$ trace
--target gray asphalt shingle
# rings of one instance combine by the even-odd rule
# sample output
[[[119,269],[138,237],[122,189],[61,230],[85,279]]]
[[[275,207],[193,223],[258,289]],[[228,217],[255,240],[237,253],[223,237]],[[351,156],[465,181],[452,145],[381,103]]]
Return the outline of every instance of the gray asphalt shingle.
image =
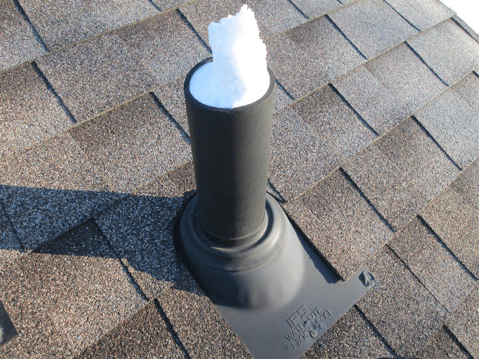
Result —
[[[453,311],[457,305],[461,303],[476,284],[476,280],[454,257],[437,237],[416,217],[399,233],[395,237],[389,244],[394,251],[421,282],[448,311]]]
[[[186,199],[183,192],[194,189],[190,179],[193,178],[192,166],[188,164],[173,172],[157,180],[98,216],[96,220],[102,231],[111,243],[116,252],[128,267],[134,278],[148,298],[156,298],[164,289],[173,285],[177,275],[175,252],[173,244],[173,237],[172,222],[180,211]],[[179,177],[183,178],[184,186],[178,187]],[[173,182],[172,176],[178,182]]]
[[[12,0],[5,0],[0,3],[0,71],[2,71],[26,61],[33,59],[46,53],[41,44],[36,38],[32,29],[24,19]]]
[[[140,60],[131,50],[117,35],[110,33],[87,42],[82,42],[64,50],[44,57],[38,61],[38,65],[51,83],[75,118],[79,122],[89,119],[138,95],[159,84],[152,74],[140,64]]]
[[[347,178],[339,170],[334,173],[298,199],[285,205],[286,209],[292,218],[299,226],[315,247],[343,279],[347,279],[380,248],[393,237],[393,233],[381,220],[370,206],[360,195]]]
[[[21,257],[18,263],[17,275],[23,275],[23,285],[29,288],[27,293],[22,293],[22,286],[11,288],[2,301],[7,307],[22,335],[18,340],[12,343],[12,347],[21,349],[18,353],[21,357],[27,347],[36,355],[52,357],[78,354],[81,350],[95,342],[104,334],[138,310],[145,302],[131,284],[119,261],[94,223],[90,221],[84,224],[36,251]],[[34,317],[31,310],[37,313]],[[53,348],[45,350],[49,345]],[[19,299],[24,294],[25,298]]]
[[[453,90],[459,94],[462,98],[464,100],[474,109],[479,113],[479,96],[476,95],[479,93],[479,77],[476,73],[472,72],[472,73],[468,75],[462,80],[452,87]]]
[[[92,164],[99,168],[103,177],[117,191],[129,193],[182,164],[188,160],[191,155],[189,146],[171,121],[163,114],[149,94],[147,94],[115,109],[97,118],[71,130],[70,134],[85,154]]]
[[[453,85],[470,72],[479,66],[479,44],[453,20],[449,19],[419,34],[407,41],[414,49],[435,72],[449,85]],[[454,62],[454,66],[450,65]]]
[[[78,357],[79,359],[112,357],[117,358],[182,358],[184,355],[175,342],[164,321],[156,307],[155,302],[151,301],[147,305],[103,337],[96,343],[81,353]]]
[[[311,60],[319,65],[320,70],[324,83],[353,68],[364,62],[363,58],[327,17],[323,16],[315,19],[293,29],[289,30],[286,34],[296,45],[308,54]]]
[[[287,199],[291,199],[321,179],[342,161],[359,151],[375,138],[374,134],[364,126],[358,117],[333,89],[329,87],[324,87],[275,115],[273,123],[272,152],[270,166],[271,181],[277,190]]]
[[[465,301],[461,304],[447,321],[447,326],[451,331],[460,341],[471,355],[475,357],[479,356],[479,343],[477,339],[479,336],[479,286],[476,286]]]
[[[208,32],[208,27],[211,22],[216,22],[225,17],[236,14],[244,3],[255,13],[255,15],[260,32],[260,36],[263,40],[273,35],[277,34],[294,27],[306,21],[306,18],[287,0],[230,0],[226,1],[216,0],[203,0],[190,2],[180,7],[181,11],[192,25],[204,41],[209,45]]]
[[[57,99],[47,88],[44,81],[36,74],[32,64],[27,64],[0,74],[0,131],[1,135],[0,144],[0,157],[20,152],[31,146],[66,130],[72,125],[71,121],[58,103]]]
[[[392,348],[399,356],[414,357],[415,352],[428,343],[435,333],[440,329],[446,318],[446,311],[429,292],[425,287],[420,284],[408,270],[386,246],[371,260],[365,266],[374,274],[380,285],[378,289],[370,291],[359,301],[357,305]]]
[[[478,278],[479,276],[479,240],[479,211],[467,203],[463,197],[451,188],[448,188],[442,193],[424,209],[421,214],[425,220],[446,245],[469,270]]]
[[[61,47],[90,37],[143,19],[158,13],[148,0],[119,0],[115,1],[99,0],[76,0],[67,2],[24,0],[19,0],[25,12],[37,30],[50,51],[55,50]]]
[[[208,51],[201,43],[179,15],[177,11],[169,11],[139,23],[119,30],[116,33],[140,62],[155,78],[159,85],[165,84],[182,76],[186,76],[190,69],[198,62],[210,56]]]
[[[462,168],[467,167],[479,154],[479,112],[471,108],[458,94],[453,91],[446,91],[415,114],[416,117],[427,130],[455,162]]]
[[[4,270],[0,270],[0,300],[4,306],[18,334],[17,337],[3,345],[0,345],[0,356],[8,358],[25,357],[37,359],[41,359],[46,357],[54,358],[60,353],[64,356],[71,356],[70,343],[64,340],[61,330],[57,330],[53,322],[45,311],[41,310],[41,301],[39,301],[26,275],[17,262],[13,262],[9,267]]]
[[[331,328],[304,354],[302,358],[350,358],[354,357],[371,358],[383,358],[390,357],[392,354],[384,344],[377,333],[371,325],[364,320],[360,312],[354,306]]]
[[[84,348],[97,341],[102,336],[137,311],[146,303],[132,285],[118,259],[93,221],[89,221],[29,255],[22,260],[20,264],[27,276],[38,301],[36,308],[47,314],[55,326],[56,330],[62,333],[64,340],[70,344],[72,353],[78,353]]]
[[[311,19],[315,18],[340,6],[342,4],[337,0],[292,0],[293,3],[307,16]]]
[[[479,209],[479,158],[466,169],[462,172],[451,185],[452,189],[453,189],[462,196],[463,200],[467,203],[473,208]]]
[[[407,106],[403,104],[363,66],[360,66],[339,79],[333,81],[334,86],[348,102],[371,127],[380,135],[384,134],[393,127],[410,114]]]
[[[90,218],[121,196],[112,191],[97,173],[70,136],[63,134],[32,148],[16,157],[10,158],[0,166],[0,192],[6,212],[11,220],[21,242],[26,249],[34,249],[44,242],[52,239]]]
[[[239,338],[222,317],[218,310],[201,289],[183,265],[181,268],[182,277],[178,284],[170,289],[164,291],[158,298],[160,305],[166,314],[170,321],[172,326],[191,358],[251,358],[249,351]]]
[[[443,327],[426,346],[417,353],[415,357],[419,359],[442,358],[470,359],[473,358],[459,346],[456,341],[454,337]]]
[[[344,164],[344,168],[358,186],[375,207],[396,230],[402,227],[425,205],[431,200],[447,185],[451,183],[454,177],[458,174],[458,170],[446,156],[426,134],[415,121],[409,118],[356,156],[352,158]]]
[[[367,58],[372,58],[384,51],[417,33],[418,32],[382,0],[359,0],[338,9],[330,14],[331,18],[344,33]]]
[[[431,100],[447,88],[442,82],[405,44],[401,44],[369,62],[365,66],[400,102],[402,106],[406,106],[411,113]]]
[[[395,10],[403,16],[411,23],[420,30],[424,30],[454,15],[454,12],[448,8],[438,0],[386,0]]]
[[[3,208],[3,203],[0,206],[0,271],[10,263],[20,256],[23,251],[22,247],[10,222]]]

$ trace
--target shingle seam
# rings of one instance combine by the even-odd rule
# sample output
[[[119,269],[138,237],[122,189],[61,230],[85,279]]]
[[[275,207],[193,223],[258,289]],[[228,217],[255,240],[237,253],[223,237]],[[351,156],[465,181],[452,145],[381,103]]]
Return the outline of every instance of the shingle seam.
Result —
[[[359,187],[345,170],[341,167],[340,166],[339,170],[356,191],[358,192],[360,196],[370,207],[378,217],[387,227],[392,233],[396,233],[396,232],[392,226],[383,216],[376,208]]]
[[[357,311],[360,316],[366,323],[383,344],[388,352],[394,357],[397,358],[398,356],[386,339],[383,337],[375,326],[364,313],[359,307],[357,304],[353,304],[355,305],[353,306]],[[375,291],[375,288],[371,289]]]
[[[395,12],[404,20],[415,29],[419,32],[421,32],[421,30],[412,23],[404,16],[391,5],[387,0],[382,0]]]
[[[460,341],[449,328],[447,324],[447,323],[443,325],[444,330],[455,343],[459,348],[469,356],[469,358],[473,359],[474,357]]]
[[[294,98],[286,89],[276,77],[275,81],[277,86],[279,86],[286,94],[292,101],[296,100]]]
[[[426,285],[421,280],[412,270],[406,263],[398,254],[388,242],[385,246],[391,251],[394,255],[404,266],[420,285],[436,300],[437,304],[443,308],[445,313],[449,313],[449,312],[439,300],[434,293],[432,293]]]
[[[123,261],[114,248],[110,241],[106,236],[103,231],[102,231],[95,218],[93,218],[93,222],[96,228],[96,230],[98,230],[108,247],[115,256],[128,278],[128,280],[133,287],[135,288],[136,292],[140,295],[143,300],[148,301],[149,299],[135,280],[128,268]]]
[[[378,132],[365,120],[338,90],[335,87],[332,83],[329,83],[329,86],[345,103],[354,113],[363,125],[371,132],[377,137],[379,137],[380,136]]]
[[[28,16],[21,5],[18,0],[13,0],[14,3],[16,8],[30,27],[32,30],[36,39],[40,44],[45,51],[49,53],[49,50],[45,43],[38,32],[35,27],[30,20]]]
[[[445,249],[460,266],[471,278],[477,281],[479,280],[464,264],[454,253],[441,238],[428,223],[419,213],[417,217],[422,225],[428,230],[430,234],[432,234],[441,246],[444,250]]]
[[[211,54],[212,54],[212,50],[211,49],[207,44],[201,37],[194,27],[187,18],[182,12],[179,8],[175,10],[176,11],[184,23],[185,23],[188,28],[195,36],[200,42],[205,49]]]
[[[479,35],[476,33],[475,33],[473,29],[469,27],[469,25],[456,14],[452,18],[453,21],[460,27],[472,38],[477,42],[479,43]]]
[[[332,19],[329,15],[330,14],[325,14],[324,17],[328,19],[336,30],[342,35],[345,39],[353,48],[363,59],[367,61],[368,59],[359,49],[344,33],[339,27]]]
[[[155,4],[153,0],[148,0],[148,1],[152,7],[154,7],[157,11],[161,12],[163,10],[156,4]]]
[[[410,116],[426,135],[429,139],[431,139],[434,143],[440,150],[459,171],[462,171],[462,169],[451,157],[445,150],[436,140],[431,134],[422,124],[416,117],[415,115]]]
[[[156,298],[153,301],[158,312],[164,321],[166,325],[168,330],[172,336],[175,342],[187,359],[191,359],[191,357],[175,330],[172,324],[159,302]]]
[[[310,17],[309,17],[295,4],[292,0],[288,0],[288,1],[302,16],[307,19],[310,19]]]
[[[409,43],[407,39],[405,42],[405,43],[408,48],[413,52],[428,69],[441,81],[444,85],[448,87],[454,84],[449,84],[438,75],[429,65],[419,54]]]
[[[287,202],[281,194],[274,186],[269,178],[268,177],[267,184],[271,192],[270,194],[279,202],[283,204]]]
[[[63,110],[69,118],[72,123],[74,124],[78,123],[68,108],[65,104],[63,100],[54,88],[50,82],[40,69],[35,61],[34,60],[31,64],[34,70],[38,76],[39,76],[46,86],[48,90],[56,99],[59,105]]]
[[[189,135],[187,133],[182,127],[174,118],[153,92],[149,92],[150,95],[153,100],[160,110],[168,119],[180,132],[180,133],[183,138],[187,143],[189,145],[191,144]]]
[[[23,253],[27,252],[26,251],[25,247],[21,241],[17,231],[13,224],[13,223],[8,213],[7,212],[2,200],[0,200],[0,210],[2,210],[6,218],[7,218],[8,224],[10,227],[15,237],[15,239],[20,246]]]

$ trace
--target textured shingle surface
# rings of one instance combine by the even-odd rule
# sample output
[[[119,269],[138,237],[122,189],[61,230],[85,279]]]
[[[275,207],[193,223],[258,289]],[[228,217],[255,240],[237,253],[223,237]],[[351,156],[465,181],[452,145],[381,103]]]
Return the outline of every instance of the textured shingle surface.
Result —
[[[409,113],[408,106],[398,99],[376,78],[364,67],[364,66],[360,66],[349,73],[345,76],[333,81],[333,85],[348,102],[359,114],[378,134],[382,135],[408,116]]]
[[[276,114],[274,119],[272,145],[272,153],[270,166],[271,180],[276,189],[280,191],[282,195],[289,199],[294,197],[322,178],[343,160],[359,151],[376,137],[363,123],[338,94],[329,87],[324,87],[288,108]]]
[[[164,291],[158,299],[161,306],[170,320],[172,326],[187,351],[192,358],[207,358],[211,357],[218,358],[252,358],[248,350],[231,328],[228,325],[215,306],[205,294],[187,271],[182,265],[181,269],[182,277],[177,286]]]
[[[135,312],[143,305],[144,301],[129,282],[128,278],[119,261],[93,222],[90,221],[34,252],[22,257],[19,263],[19,271],[24,272],[24,284],[31,287],[29,293],[19,306],[8,297],[2,302],[14,308],[11,312],[15,324],[25,330],[24,337],[20,337],[18,342],[13,342],[12,347],[24,340],[28,343],[36,338],[32,350],[36,353],[42,353],[38,349],[56,339],[69,346],[51,357],[57,356],[65,350],[74,354],[96,341],[104,334]],[[38,313],[39,318],[51,332],[43,332],[42,327],[26,328],[24,322],[30,320],[29,315],[30,308]],[[15,292],[6,294],[17,296],[21,293]],[[17,309],[21,312],[16,314]]]
[[[462,196],[452,189],[447,189],[430,204],[423,211],[422,215],[426,221],[463,264],[477,277],[479,277],[479,239],[479,211],[475,208],[469,205]]]
[[[71,356],[70,342],[66,341],[62,334],[62,330],[57,330],[52,320],[39,304],[37,296],[23,270],[17,263],[14,263],[6,269],[0,271],[0,300],[5,308],[18,334],[18,336],[4,345],[0,345],[0,356],[5,357],[25,357],[38,359],[46,357],[53,358],[60,353],[65,356]]]
[[[479,112],[473,109],[458,95],[453,91],[447,91],[416,113],[416,117],[441,146],[461,168],[467,167],[479,154]]]
[[[158,11],[146,0],[119,0],[113,2],[105,0],[74,0],[67,3],[51,1],[19,0],[24,10],[46,44],[49,50],[54,50],[58,48],[115,28],[140,20],[146,17],[154,15]]]
[[[107,185],[87,160],[71,137],[67,135],[61,135],[22,154],[17,157],[10,158],[0,166],[0,179],[1,183],[0,192],[7,214],[10,218],[21,242],[26,249],[33,249],[43,242],[50,240],[88,219],[100,211],[112,201],[121,195],[111,191]]]
[[[307,16],[312,19],[321,15],[336,8],[342,4],[337,0],[292,0],[293,3]]]
[[[24,19],[21,14],[16,8],[13,0],[5,0],[0,3],[0,71],[4,70],[21,63],[35,58],[46,53],[41,44],[36,38],[32,29]]]
[[[452,85],[473,70],[479,66],[479,44],[460,27],[457,23],[451,19],[441,23],[407,41],[414,49],[435,72],[448,84]],[[454,62],[454,66],[450,65]]]
[[[371,58],[399,43],[418,32],[382,0],[359,0],[340,8],[330,14],[332,19],[344,33],[358,48],[366,57]]]
[[[77,358],[102,358],[106,357],[125,358],[182,358],[184,355],[175,342],[156,306],[153,301],[147,305],[102,338],[99,342],[83,351]]]
[[[465,202],[474,208],[479,209],[479,157],[475,162],[462,172],[452,184],[451,186],[455,191],[461,195]]]
[[[39,142],[68,129],[72,124],[55,97],[47,88],[44,82],[36,73],[32,65],[28,64],[0,74],[0,132],[2,136],[0,142],[0,157],[19,152]]]
[[[310,55],[310,60],[318,63],[321,73],[322,78],[326,82],[362,63],[364,59],[354,48],[327,17],[323,16],[291,30],[286,33],[289,39],[291,39],[297,46]]]
[[[172,285],[177,275],[173,242],[172,222],[177,215],[185,201],[183,193],[194,189],[194,183],[190,180],[194,177],[191,164],[187,164],[174,172],[158,180],[131,196],[123,200],[119,204],[104,212],[96,218],[97,223],[120,257],[128,267],[133,276],[148,298],[155,298],[166,288]],[[183,182],[183,186],[176,184]]]
[[[403,16],[411,23],[420,30],[424,30],[454,15],[454,12],[437,0],[387,0],[388,3],[399,13]]]
[[[471,359],[472,357],[458,345],[454,337],[443,327],[436,335],[429,344],[424,347],[421,351],[416,354],[417,359],[444,358]]]
[[[364,357],[373,358],[390,357],[392,353],[388,349],[382,342],[377,333],[363,317],[357,309],[353,307],[318,341],[304,354],[303,358],[335,358]]]
[[[453,90],[459,94],[472,108],[479,112],[479,96],[476,95],[479,93],[479,75],[473,72],[465,77],[463,80],[454,85]]]
[[[479,305],[479,286],[476,286],[465,301],[456,310],[448,321],[447,326],[451,331],[461,342],[470,354],[475,357],[479,356],[479,343],[477,339],[479,336],[479,313],[478,309]]]
[[[387,247],[378,253],[376,257],[367,263],[367,267],[376,277],[380,284],[380,288],[369,292],[358,302],[358,306],[379,332],[383,336],[398,355],[408,357],[413,356],[416,351],[426,344],[440,328],[445,320],[446,311],[429,292],[426,288],[419,283],[409,271]]]
[[[409,118],[356,156],[350,159],[344,166],[346,171],[376,208],[395,229],[401,228],[425,205],[447,185],[451,182],[458,172],[456,168],[446,156],[426,134],[415,121]]]
[[[388,244],[421,282],[447,310],[453,311],[458,304],[461,303],[476,284],[476,280],[462,265],[435,234],[431,231],[416,217],[407,227],[394,238],[395,239]]]
[[[79,43],[65,50],[42,58],[38,63],[40,68],[59,94],[77,121],[82,121],[95,116],[137,95],[158,84],[154,77],[141,65],[138,57],[134,55],[128,46],[116,34],[108,34],[87,42]]]
[[[190,149],[180,132],[160,110],[150,95],[145,95],[111,111],[106,114],[73,129],[70,133],[91,162],[101,170],[102,175],[116,191],[129,192],[148,183],[185,162],[190,156]]]
[[[346,279],[353,273],[378,249],[391,239],[393,234],[344,175],[341,171],[335,171],[334,173],[297,200],[287,204],[285,208],[318,250],[342,277]]]
[[[431,100],[446,88],[442,82],[404,43],[394,48],[386,53],[366,64],[367,69],[401,102],[401,105],[406,106],[411,113]]]
[[[209,45],[208,34],[208,25],[212,22],[216,22],[225,17],[236,14],[240,9],[243,4],[247,4],[254,12],[257,20],[261,38],[265,39],[273,35],[284,31],[294,27],[306,21],[306,18],[287,0],[268,0],[264,1],[256,0],[247,0],[243,1],[235,0],[222,1],[218,0],[206,0],[202,1],[194,1],[180,7],[181,12],[183,13],[204,41]]]
[[[16,259],[20,255],[22,251],[22,247],[17,237],[13,228],[10,223],[8,218],[5,213],[2,205],[0,208],[0,271],[9,263]]]
[[[185,76],[192,67],[201,60],[209,56],[209,53],[182,19],[176,11],[169,11],[142,22],[118,31],[118,35],[137,57],[146,69],[153,74],[160,85],[165,84],[181,76]]]

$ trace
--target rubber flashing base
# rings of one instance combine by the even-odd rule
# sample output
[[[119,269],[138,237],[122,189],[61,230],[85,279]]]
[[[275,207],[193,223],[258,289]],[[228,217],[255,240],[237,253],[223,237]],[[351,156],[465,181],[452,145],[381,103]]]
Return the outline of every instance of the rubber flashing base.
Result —
[[[239,245],[232,246],[230,242],[218,243],[202,230],[198,222],[198,202],[195,196],[187,206],[181,218],[178,233],[181,250],[190,270],[209,297],[215,304],[232,329],[236,332],[255,358],[298,358],[311,346],[363,296],[375,283],[374,276],[363,267],[345,281],[340,280],[294,227],[274,199],[268,195],[266,202],[265,219],[260,229],[248,238],[243,238]]]

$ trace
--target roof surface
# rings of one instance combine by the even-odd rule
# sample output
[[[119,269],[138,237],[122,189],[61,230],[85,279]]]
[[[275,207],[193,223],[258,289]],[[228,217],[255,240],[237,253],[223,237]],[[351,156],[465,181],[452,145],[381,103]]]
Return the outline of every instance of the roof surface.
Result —
[[[236,11],[245,1],[255,12],[268,49],[268,61],[277,78],[271,161],[268,189],[335,272],[344,280],[364,264],[381,284],[365,296],[306,353],[303,357],[445,358],[479,357],[479,37],[462,27],[462,21],[437,0],[248,0],[242,1],[120,0],[57,1],[3,0],[0,5],[0,300],[19,334],[0,348],[0,358],[108,357],[149,358],[168,357],[213,358],[250,357],[249,352],[175,256],[172,223],[195,191],[195,185],[182,87],[185,75],[197,62],[210,56],[206,25]]]

